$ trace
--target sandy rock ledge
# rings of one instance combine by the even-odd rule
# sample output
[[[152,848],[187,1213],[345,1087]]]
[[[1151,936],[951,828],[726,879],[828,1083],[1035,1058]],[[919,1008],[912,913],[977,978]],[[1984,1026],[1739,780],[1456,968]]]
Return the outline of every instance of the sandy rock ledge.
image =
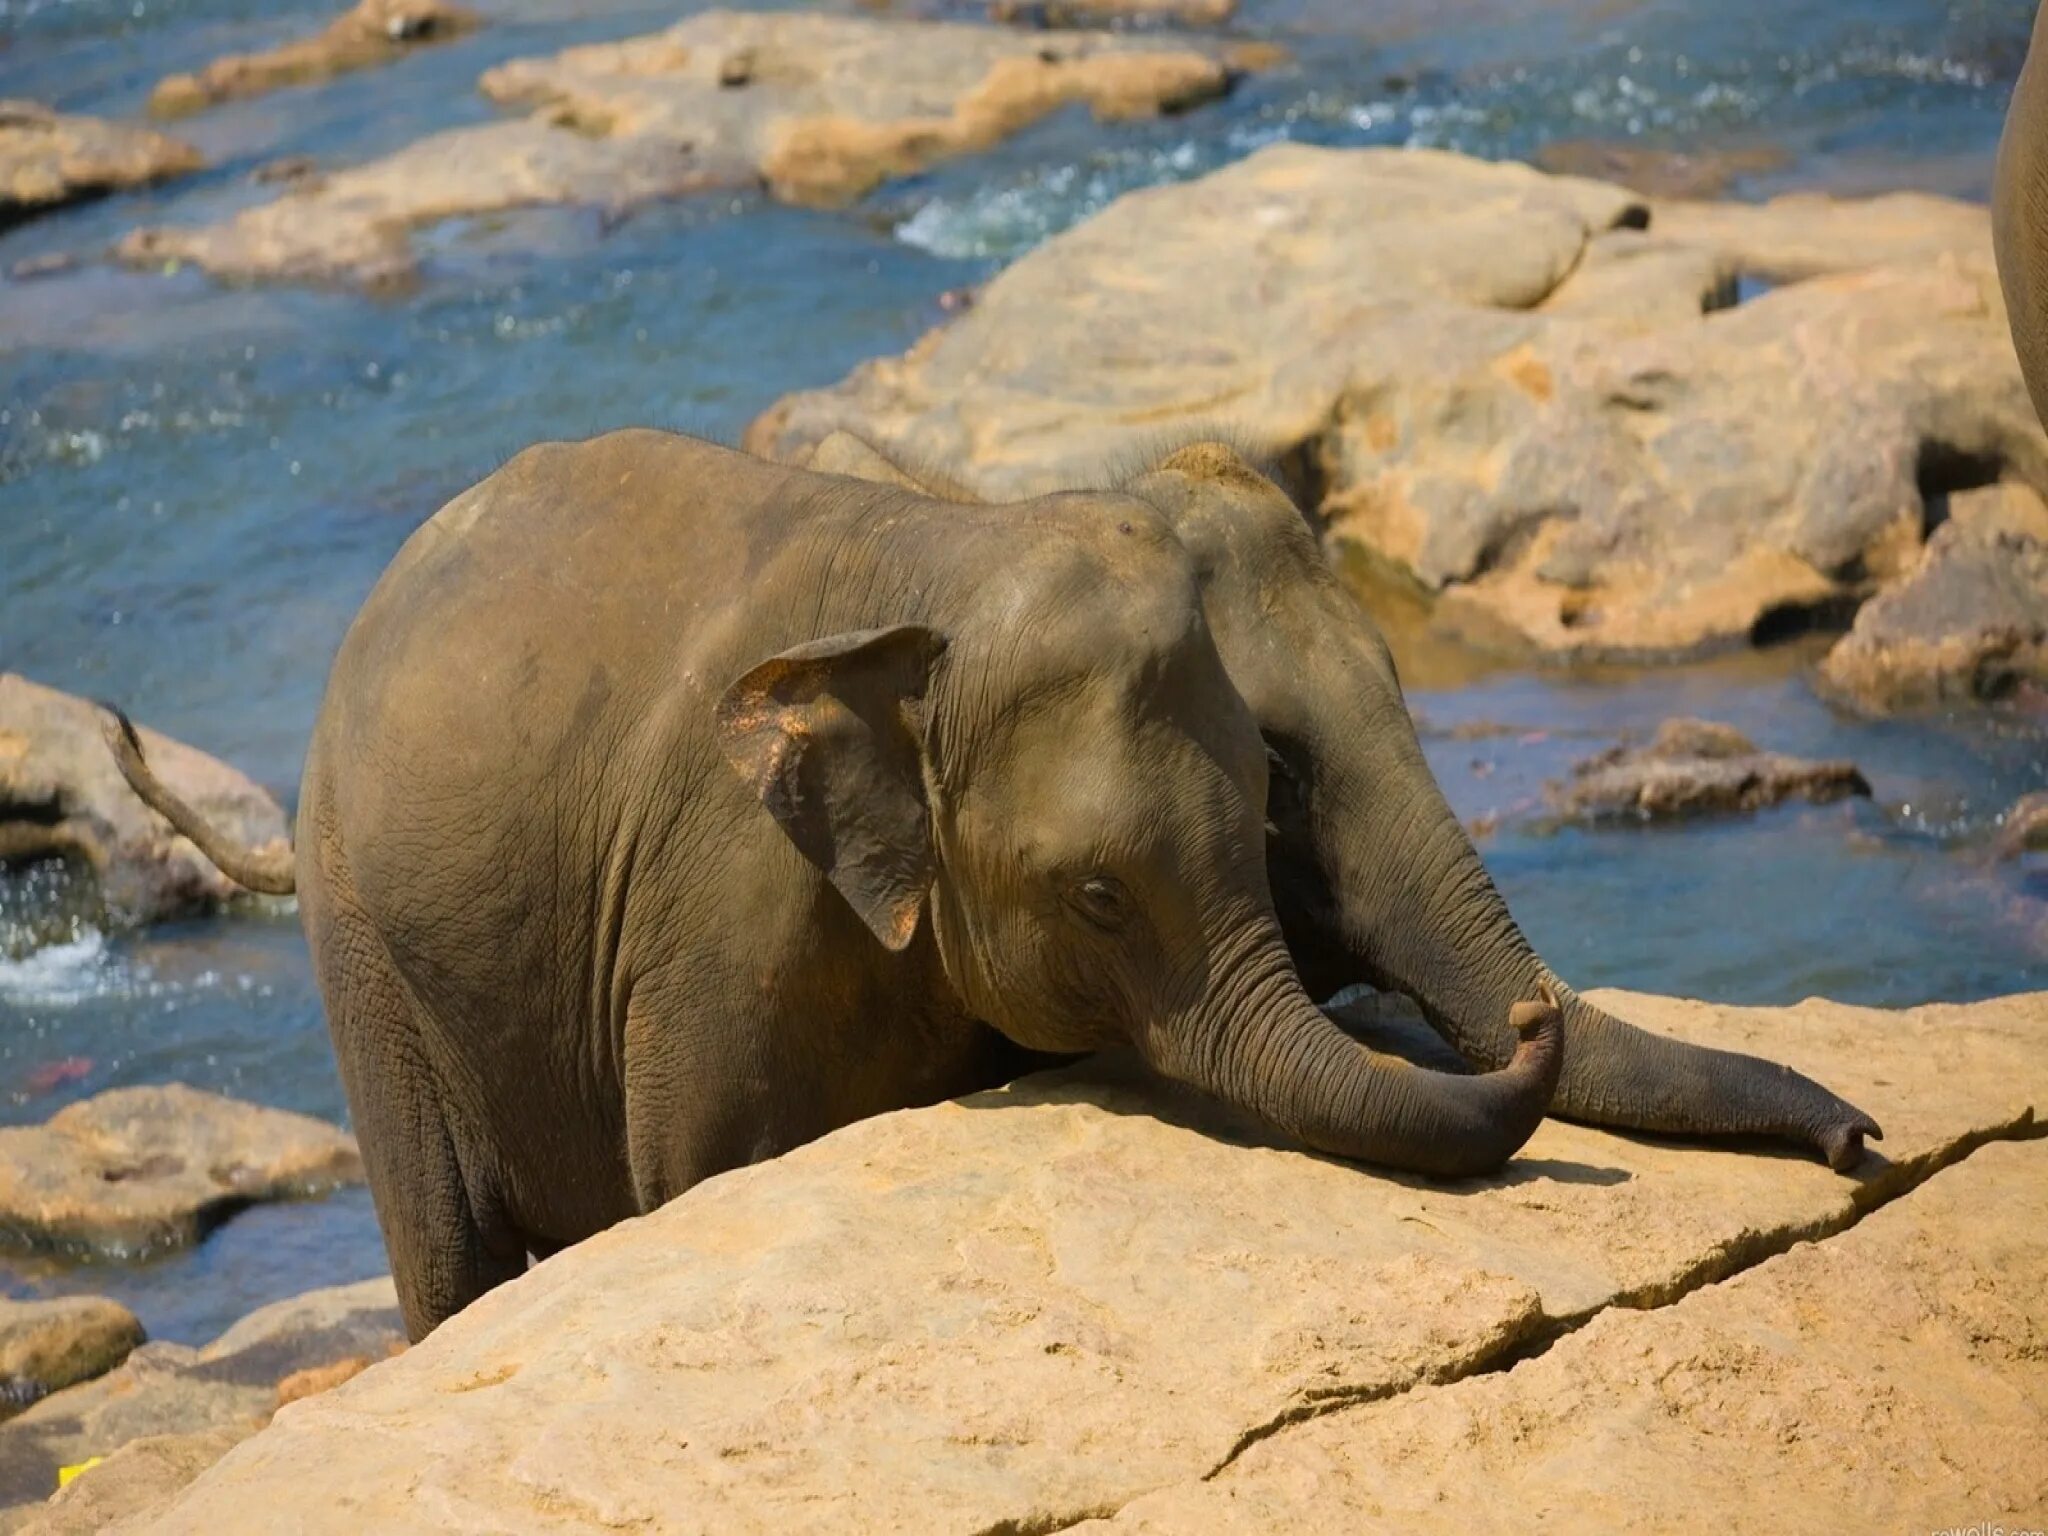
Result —
[[[1793,1509],[1858,1477],[1855,1510],[1907,1489],[1926,1507],[2038,1509],[2048,1367],[2042,1346],[2048,1149],[2030,1141],[2048,1083],[2048,994],[1891,1014],[1824,1003],[1750,1010],[1608,993],[1601,1006],[1689,1039],[1767,1052],[1821,1078],[1877,1114],[1889,1140],[1850,1178],[1798,1157],[1617,1136],[1551,1121],[1499,1178],[1445,1185],[1389,1176],[1291,1150],[1216,1105],[1100,1063],[955,1103],[860,1123],[775,1161],[729,1174],[530,1270],[398,1358],[288,1410],[169,1503],[117,1529],[214,1533],[285,1527],[301,1531],[1050,1530],[1117,1514],[1177,1532],[1228,1524],[1234,1498],[1281,1515],[1247,1529],[1382,1529],[1381,1509],[1466,1508],[1503,1529],[1585,1480],[1592,1499],[1637,1500],[1650,1523],[1685,1530],[1730,1515],[1729,1499]],[[1631,1472],[1689,1418],[1705,1431],[1702,1467],[1742,1467],[1705,1493]],[[1565,1395],[1522,1392],[1531,1372],[1558,1373]],[[1378,1449],[1401,1434],[1425,1451],[1389,1459]]]

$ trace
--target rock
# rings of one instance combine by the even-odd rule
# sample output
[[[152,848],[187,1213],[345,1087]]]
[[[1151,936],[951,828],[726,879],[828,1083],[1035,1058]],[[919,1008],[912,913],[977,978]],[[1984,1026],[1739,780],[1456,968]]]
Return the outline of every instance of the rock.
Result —
[[[151,93],[149,109],[159,115],[184,115],[230,99],[250,97],[396,61],[419,46],[451,40],[473,30],[481,19],[473,12],[448,0],[361,0],[317,35],[257,53],[227,55],[194,74],[174,74],[162,80]]]
[[[1941,495],[1991,477],[2048,486],[2048,442],[2033,415],[2004,324],[1983,209],[1919,196],[1850,203],[1785,198],[1759,209],[1645,201],[1617,186],[1437,153],[1281,145],[1193,182],[1136,192],[1027,255],[987,284],[976,305],[897,358],[868,363],[836,386],[783,398],[748,429],[750,448],[789,459],[840,429],[995,500],[1088,484],[1194,435],[1222,435],[1290,472],[1335,546],[1353,545],[1436,597],[1438,627],[1502,648],[1629,660],[1663,659],[1767,640],[1816,621],[1842,621],[1868,593],[1912,568]],[[1736,305],[1738,277],[1783,276],[1785,285]]]
[[[106,1298],[79,1296],[27,1301],[0,1298],[0,1414],[24,1407],[56,1390],[99,1375],[116,1366],[144,1339],[141,1325],[128,1309]]]
[[[1698,815],[1751,812],[1796,798],[1822,803],[1871,793],[1869,784],[1854,765],[1845,761],[1810,761],[1762,751],[1743,734],[1722,723],[1675,718],[1662,723],[1651,743],[1641,748],[1617,747],[1576,764],[1570,779],[1547,786],[1551,807],[1565,819],[1588,821],[1651,821]]]
[[[1447,1185],[1374,1172],[1285,1147],[1221,1106],[1101,1061],[950,1104],[863,1121],[772,1161],[709,1179],[650,1216],[609,1229],[491,1292],[405,1355],[287,1411],[149,1518],[152,1532],[524,1530],[685,1526],[710,1530],[1052,1531],[1205,1475],[1306,1430],[1298,1421],[1502,1366],[1613,1307],[1632,1320],[1805,1240],[1826,1241],[1987,1140],[2036,1135],[2034,1109],[2048,1092],[2048,993],[1890,1014],[1820,1002],[1755,1010],[1604,993],[1600,1005],[1685,1038],[1768,1053],[1824,1080],[1884,1122],[1887,1151],[1843,1177],[1812,1161],[1548,1123],[1499,1177]],[[2007,1304],[1970,1292],[1987,1324],[2042,1315],[2045,1266],[2026,1262],[1998,1274]],[[1716,1454],[1782,1455],[1773,1426],[1799,1403],[1757,1404],[1761,1429]],[[1999,1231],[2039,1235],[2034,1193]],[[1366,1522],[1308,1520],[1269,1529],[1358,1529]],[[1929,1458],[1927,1495],[1951,1477]]]
[[[2034,1142],[1988,1146],[1838,1237],[1798,1247],[1660,1311],[1609,1310],[1531,1362],[1339,1412],[1261,1441],[1210,1481],[1185,1480],[1072,1530],[1090,1536],[1291,1530],[1521,1532],[1533,1530],[1827,1529],[2012,1532],[2038,1525],[2048,1505],[2048,1310],[2048,1147]]]
[[[1905,575],[1860,608],[1850,633],[1833,647],[1821,665],[1821,680],[1831,694],[1871,714],[2004,697],[2022,682],[2048,683],[2048,503],[2025,485],[2002,484],[1957,494],[1950,501],[1950,517],[1937,528]]]
[[[84,116],[60,114],[33,102],[0,99],[0,229],[67,203],[145,185],[198,169],[203,162],[193,147],[159,133]]]
[[[40,1126],[0,1128],[0,1242],[17,1247],[133,1258],[196,1242],[214,1225],[249,1204],[319,1195],[363,1180],[361,1160],[352,1136],[320,1120],[174,1085],[115,1089],[66,1107]]]
[[[989,15],[994,21],[1056,27],[1094,26],[1115,24],[1214,27],[1228,23],[1237,13],[1237,0],[989,0]]]
[[[614,211],[695,191],[764,183],[783,200],[826,206],[849,203],[889,177],[913,173],[943,159],[984,149],[1062,107],[1082,103],[1109,120],[1186,109],[1224,93],[1232,70],[1213,50],[1165,49],[1105,33],[1030,34],[998,27],[807,14],[712,12],[692,16],[664,32],[507,63],[485,73],[481,87],[494,101],[532,113],[522,120],[448,130],[210,226],[135,230],[119,247],[123,259],[146,265],[188,260],[224,277],[388,283],[412,271],[411,229],[448,218],[550,203],[593,205]]]
[[[102,736],[100,711],[92,703],[30,682],[16,674],[0,672],[0,863],[71,858],[87,862],[97,875],[106,915],[115,922],[147,923],[211,910],[241,891],[135,795],[122,777]],[[140,731],[149,760],[168,785],[229,836],[256,845],[271,846],[286,837],[284,816],[274,800],[242,774],[196,750],[145,728]]]
[[[57,1487],[57,1469],[103,1455],[108,1461],[81,1475],[50,1508],[48,1530],[92,1530],[86,1514],[116,1514],[174,1490],[265,1423],[280,1406],[280,1386],[344,1361],[383,1360],[403,1348],[404,1336],[391,1281],[387,1277],[313,1292],[273,1304],[250,1314],[204,1348],[165,1343],[146,1343],[109,1375],[51,1396],[0,1428],[0,1523],[11,1523],[34,1511]]]
[[[1695,199],[1720,197],[1739,179],[1780,170],[1790,161],[1784,149],[1773,145],[1682,151],[1654,148],[1626,141],[1580,139],[1550,141],[1538,148],[1532,162],[1543,170],[1611,181],[1649,197]]]
[[[168,1500],[248,1435],[239,1427],[178,1434],[144,1436],[118,1448],[60,1490],[45,1505],[23,1504],[0,1512],[0,1525],[26,1536],[92,1536]]]
[[[2004,859],[2017,858],[2026,853],[2048,851],[2048,791],[2038,791],[2022,797],[2003,815],[1996,847],[1997,855]]]

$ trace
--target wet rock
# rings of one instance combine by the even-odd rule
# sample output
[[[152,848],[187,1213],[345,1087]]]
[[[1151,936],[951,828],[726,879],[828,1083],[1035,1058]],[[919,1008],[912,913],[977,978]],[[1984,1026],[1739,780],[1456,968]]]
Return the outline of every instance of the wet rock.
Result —
[[[2048,1147],[2037,1141],[1988,1146],[1843,1234],[1794,1249],[1660,1310],[1609,1310],[1529,1363],[1321,1417],[1261,1441],[1210,1481],[1186,1480],[1073,1530],[1095,1536],[1147,1533],[1450,1529],[1461,1531],[1779,1529],[1921,1530],[2027,1528],[2048,1505],[2048,1325]]]
[[[393,62],[419,46],[451,40],[475,28],[480,20],[474,12],[445,0],[361,0],[317,35],[257,53],[227,55],[194,74],[176,74],[162,79],[150,96],[149,110],[161,116],[185,115],[230,99],[244,98]]]
[[[770,1162],[730,1173],[542,1263],[449,1321],[425,1345],[287,1412],[151,1517],[154,1532],[394,1530],[533,1529],[567,1520],[608,1529],[686,1523],[724,1530],[1053,1530],[1208,1474],[1323,1413],[1506,1365],[1521,1351],[1608,1308],[1657,1308],[1803,1239],[1824,1239],[1987,1139],[2028,1135],[2048,1084],[2048,995],[1889,1014],[1812,1001],[1789,1009],[1740,1009],[1603,993],[1600,1005],[1685,1038],[1771,1054],[1847,1093],[1885,1123],[1885,1151],[1845,1178],[1814,1162],[1548,1123],[1499,1177],[1447,1185],[1383,1174],[1291,1149],[1216,1104],[1102,1062],[958,1102],[861,1122]],[[1724,1454],[1782,1455],[1775,1424],[1803,1401],[1789,1390],[1755,1403],[1759,1422]],[[1979,1315],[2001,1324],[2039,1309],[2042,1265],[2002,1273],[2010,1304]],[[1307,1520],[1268,1529],[1369,1529],[1369,1522]],[[2039,1243],[2029,1204],[2002,1231]]]
[[[1551,141],[1538,148],[1532,162],[1543,170],[1608,180],[1650,197],[1698,199],[1722,197],[1737,180],[1780,170],[1790,159],[1781,147],[1769,145],[1683,151],[1655,148],[1628,141],[1580,139]]]
[[[67,1107],[40,1126],[0,1128],[0,1243],[29,1248],[133,1257],[190,1244],[236,1210],[254,1203],[319,1195],[362,1180],[362,1165],[354,1140],[348,1133],[309,1116],[254,1105],[174,1084],[111,1090]]]
[[[1907,573],[1859,609],[1853,628],[1824,658],[1820,676],[1829,693],[1869,713],[1884,713],[1939,704],[2002,698],[2023,682],[2048,682],[2048,506],[2029,486],[2006,484],[1961,493],[1950,499],[1950,516],[1934,532]]]
[[[174,1491],[264,1424],[280,1406],[280,1384],[346,1361],[383,1361],[403,1348],[404,1335],[389,1277],[312,1292],[267,1306],[247,1316],[203,1349],[168,1343],[143,1344],[119,1368],[96,1380],[53,1395],[0,1428],[0,1523],[12,1524],[31,1514],[57,1488],[57,1470],[100,1455],[109,1459],[81,1475],[44,1513],[49,1523],[28,1528],[52,1531],[93,1529],[85,1516],[106,1519]],[[252,1511],[245,1518],[260,1524],[265,1517]]]
[[[1295,465],[1334,547],[1353,543],[1436,598],[1438,628],[1497,648],[1635,661],[1691,655],[1846,618],[1867,594],[1913,567],[1936,499],[1961,476],[2048,484],[2048,442],[2033,415],[2006,332],[1983,209],[1926,197],[1780,200],[1756,210],[1646,201],[1610,184],[1424,152],[1275,146],[1196,182],[1135,193],[1024,257],[989,283],[974,308],[897,357],[866,364],[834,388],[785,397],[749,428],[750,447],[785,459],[841,429],[994,499],[1089,483],[1192,435],[1220,433],[1269,461]],[[1735,306],[1738,277],[1781,276],[1785,284]]]
[[[1228,23],[1236,14],[1239,0],[989,0],[989,15],[994,21],[1056,27],[1094,26],[1120,24],[1213,27]]]
[[[1616,747],[1577,764],[1571,778],[1548,786],[1550,805],[1564,819],[1591,821],[1651,821],[1700,815],[1746,813],[1796,799],[1822,803],[1871,793],[1868,782],[1854,765],[1845,761],[1811,761],[1763,751],[1740,732],[1722,723],[1690,719],[1666,720],[1647,747]]]
[[[0,1298],[0,1416],[26,1406],[56,1390],[99,1375],[118,1365],[144,1339],[141,1325],[128,1309],[109,1299],[83,1296],[27,1301]]]
[[[160,133],[85,116],[59,114],[39,104],[22,100],[0,100],[0,229],[70,202],[141,186],[199,169],[203,160],[191,146]]]
[[[807,14],[713,12],[692,16],[664,32],[505,64],[486,72],[480,86],[495,102],[531,112],[527,119],[449,130],[208,227],[136,230],[119,248],[124,260],[147,265],[188,260],[224,277],[389,283],[412,271],[411,230],[444,219],[544,204],[593,204],[612,211],[701,190],[760,184],[787,201],[828,206],[851,202],[884,180],[991,146],[1051,112],[1082,104],[1107,121],[1189,108],[1225,92],[1232,69],[1213,49],[1165,48],[1105,33],[1034,34],[998,27]]]
[[[85,860],[97,875],[107,916],[117,922],[148,923],[205,911],[243,893],[136,796],[121,775],[102,737],[100,710],[90,702],[33,683],[16,674],[0,672],[0,863],[69,858]],[[274,800],[245,776],[197,750],[145,728],[140,731],[149,760],[170,787],[230,836],[263,847],[285,838],[285,817]]]
[[[1998,856],[2002,858],[2016,858],[2028,852],[2048,852],[2048,791],[2040,791],[2022,797],[2003,816],[1996,846]]]

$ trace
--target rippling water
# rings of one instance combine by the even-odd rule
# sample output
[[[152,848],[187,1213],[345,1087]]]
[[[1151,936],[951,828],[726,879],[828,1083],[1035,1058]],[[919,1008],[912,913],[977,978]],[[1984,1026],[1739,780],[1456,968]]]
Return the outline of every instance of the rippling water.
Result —
[[[432,233],[424,282],[399,298],[217,286],[193,273],[123,273],[93,261],[52,277],[0,283],[0,664],[61,688],[125,700],[142,719],[233,760],[289,798],[330,656],[349,617],[400,541],[445,499],[529,441],[644,423],[732,436],[773,398],[905,346],[942,317],[937,300],[1134,186],[1193,176],[1278,138],[1528,154],[1548,138],[1621,137],[1670,146],[1777,146],[1785,164],[1737,190],[1916,185],[1978,197],[2030,18],[2031,0],[1767,4],[1760,0],[1397,1],[1243,0],[1242,28],[1280,36],[1299,58],[1214,110],[1108,130],[1070,113],[986,156],[895,185],[852,214],[825,216],[729,196],[643,210],[609,228],[585,210],[465,222]],[[1885,1004],[1972,997],[2048,982],[2048,891],[2038,870],[1990,864],[1982,851],[2005,804],[2048,780],[2042,715],[2018,709],[1966,720],[1864,726],[1813,699],[1799,649],[1678,671],[1580,676],[1515,672],[1430,648],[1401,631],[1436,769],[1464,816],[1513,811],[1574,757],[1675,712],[1730,719],[1782,750],[1855,757],[1877,787],[1875,801],[1674,830],[1547,833],[1511,820],[1482,847],[1532,937],[1572,979],[1772,1003],[1818,993]],[[344,1111],[296,922],[269,915],[102,935],[61,870],[0,878],[0,1121],[32,1121],[106,1086],[173,1079],[336,1118]],[[180,124],[214,168],[177,185],[67,211],[0,237],[0,268],[60,252],[90,256],[138,223],[212,220],[269,194],[249,172],[287,153],[346,164],[492,110],[471,87],[496,60],[659,27],[682,7],[518,0],[482,35],[385,70],[231,106]],[[134,113],[159,74],[314,29],[326,10],[237,0],[0,0],[0,90],[87,112]],[[124,1296],[159,1336],[203,1339],[258,1301],[382,1267],[364,1197],[241,1216],[196,1252],[129,1269],[15,1265],[4,1282],[18,1294],[80,1288]],[[1516,728],[1475,742],[1447,731],[1482,718]]]

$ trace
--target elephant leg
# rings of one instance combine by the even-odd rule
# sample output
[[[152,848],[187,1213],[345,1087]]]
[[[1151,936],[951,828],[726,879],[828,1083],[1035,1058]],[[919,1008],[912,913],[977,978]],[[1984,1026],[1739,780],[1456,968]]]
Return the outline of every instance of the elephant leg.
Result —
[[[413,1343],[491,1288],[515,1277],[526,1268],[527,1241],[506,1222],[496,1200],[479,1200],[464,1165],[457,1129],[450,1124],[438,1075],[422,1046],[415,1003],[376,935],[360,917],[334,920],[301,893],[309,933],[325,930],[315,955],[343,1083],[395,1282],[406,1331]]]

